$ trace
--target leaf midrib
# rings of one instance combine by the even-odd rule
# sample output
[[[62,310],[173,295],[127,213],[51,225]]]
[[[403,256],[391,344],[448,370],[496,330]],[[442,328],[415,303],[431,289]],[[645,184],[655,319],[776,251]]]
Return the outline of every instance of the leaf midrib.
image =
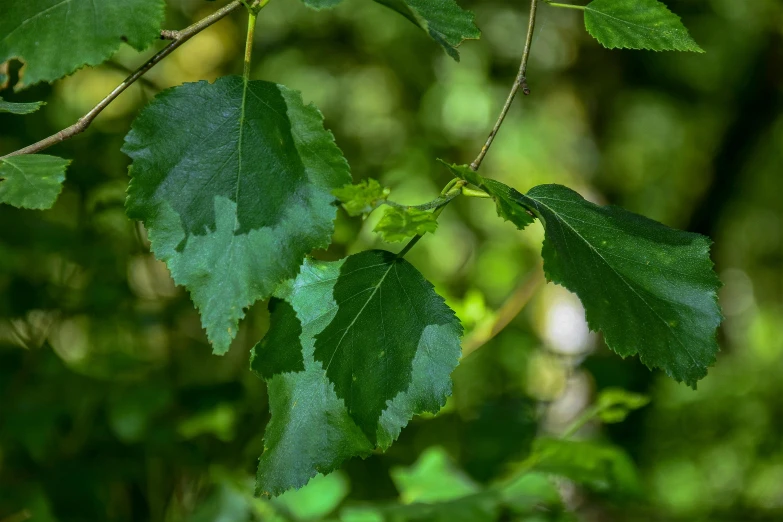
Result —
[[[396,265],[396,259],[389,264],[389,266],[379,282],[374,287],[372,292],[359,311],[348,326],[345,329],[333,352],[332,356],[324,369],[325,373],[328,370],[343,341],[349,330],[351,330],[358,319],[361,315],[380,287],[391,270]],[[342,304],[338,302],[338,307]]]

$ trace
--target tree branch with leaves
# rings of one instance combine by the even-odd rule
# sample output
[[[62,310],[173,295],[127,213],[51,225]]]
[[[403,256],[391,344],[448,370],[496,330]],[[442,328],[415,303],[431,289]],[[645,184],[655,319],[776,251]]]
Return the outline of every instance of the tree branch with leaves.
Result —
[[[470,165],[442,162],[454,177],[434,201],[407,206],[388,199],[391,191],[372,179],[353,185],[349,165],[315,105],[304,103],[300,93],[277,83],[251,79],[255,20],[268,1],[234,1],[186,29],[161,31],[163,0],[84,3],[69,5],[33,0],[15,3],[0,20],[0,63],[16,57],[26,64],[19,89],[43,81],[51,82],[85,65],[96,65],[108,59],[123,41],[140,50],[161,39],[171,41],[72,126],[0,158],[0,202],[24,208],[45,209],[54,205],[70,160],[37,153],[85,131],[96,117],[127,88],[194,35],[244,6],[248,16],[243,75],[185,84],[161,92],[137,115],[121,149],[131,160],[126,215],[145,224],[155,256],[166,263],[175,282],[188,290],[215,354],[226,354],[248,306],[269,299],[270,328],[251,352],[251,369],[267,382],[271,412],[258,469],[257,494],[276,495],[338,468],[346,459],[389,448],[414,415],[439,412],[451,392],[451,374],[460,359],[463,328],[453,310],[405,256],[427,233],[436,233],[438,217],[451,202],[463,196],[492,200],[499,216],[522,230],[538,221],[544,229],[543,270],[546,279],[573,291],[582,301],[590,329],[602,332],[607,346],[622,357],[637,355],[646,364],[694,387],[717,357],[716,330],[722,318],[715,296],[720,285],[709,256],[709,238],[677,230],[619,208],[596,205],[569,188],[553,184],[539,185],[525,194],[478,172],[520,89],[529,95],[528,67],[538,11],[548,7],[582,10],[587,31],[606,48],[701,51],[678,18],[657,0],[594,0],[585,6],[531,0],[522,63],[504,105],[479,154]],[[454,1],[376,0],[420,27],[456,61],[460,44],[480,36],[472,15]],[[387,242],[410,240],[398,253],[373,249],[330,262],[311,259],[310,252],[330,246],[338,202],[352,216],[366,216],[384,206],[386,210],[375,229]],[[472,336],[465,350],[475,351],[511,321],[540,285],[534,273],[485,337]],[[26,114],[40,106],[0,101],[0,111]],[[338,1],[303,0],[309,7],[320,8]],[[66,29],[60,19],[67,15],[73,24]],[[91,25],[99,13],[101,24]]]

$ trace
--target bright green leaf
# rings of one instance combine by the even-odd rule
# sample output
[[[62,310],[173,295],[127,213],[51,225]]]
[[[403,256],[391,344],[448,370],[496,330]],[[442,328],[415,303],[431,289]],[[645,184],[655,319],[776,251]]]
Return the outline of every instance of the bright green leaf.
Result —
[[[240,76],[220,77],[214,84],[200,81],[164,91],[137,116],[122,150],[133,159],[127,205],[128,216],[145,222],[155,255],[166,262],[176,283],[188,288],[216,354],[226,353],[247,306],[270,295],[280,282],[295,275],[304,256],[314,248],[325,248],[330,242],[336,209],[331,191],[350,181],[349,169],[330,132],[324,130],[321,113],[312,105],[304,105],[298,92],[265,81],[244,82]]]
[[[430,37],[443,47],[446,52],[455,60],[459,61],[459,53],[456,48],[466,39],[476,39],[480,38],[480,32],[474,22],[474,15],[469,11],[464,10],[453,0],[374,0],[398,12],[429,34]]]
[[[142,50],[158,38],[165,7],[163,0],[127,0],[120,2],[116,0],[26,0],[6,2],[0,19],[0,64],[14,57],[26,63],[20,83],[31,85],[43,81],[50,82],[73,72],[84,65],[96,65],[102,63],[118,50],[122,42],[126,42],[138,50]]]
[[[635,496],[641,493],[641,485],[635,465],[628,455],[621,449],[615,446],[584,441],[576,441],[542,438],[535,440],[534,449],[537,470],[550,473],[567,478],[599,492],[612,492],[620,495]]]
[[[594,331],[601,330],[608,346],[623,357],[639,354],[641,361],[649,367],[658,367],[677,380],[693,385],[707,373],[707,367],[715,362],[717,351],[716,330],[722,319],[716,296],[720,284],[709,256],[710,239],[700,235],[671,229],[659,223],[616,207],[601,207],[587,201],[570,189],[557,185],[543,185],[534,188],[519,202],[539,216],[544,224],[546,237],[543,248],[544,270],[548,279],[576,293],[584,305],[589,326]]]
[[[519,202],[522,196],[518,191],[502,183],[483,177],[466,165],[454,165],[442,162],[457,176],[478,187],[491,196],[496,205],[498,215],[505,220],[512,222],[518,229],[522,230],[528,225],[534,222],[534,218]]]
[[[272,500],[273,505],[290,515],[295,520],[320,520],[331,513],[339,505],[349,492],[349,482],[347,476],[339,471],[328,475],[318,475],[314,478],[303,488],[297,491],[289,491]]]
[[[380,234],[384,241],[389,242],[400,242],[410,237],[436,231],[438,223],[437,218],[432,211],[425,211],[413,208],[390,207],[375,227],[374,231]]]
[[[5,112],[20,115],[33,113],[46,103],[41,101],[24,103],[7,102],[0,97],[0,112]]]
[[[412,466],[406,468],[400,467],[392,468],[390,474],[400,494],[400,499],[403,503],[424,502],[431,503],[452,500],[479,492],[479,486],[461,470],[457,468],[451,458],[443,447],[434,446],[426,449]]]
[[[662,3],[656,0],[593,0],[585,9],[584,18],[587,31],[606,48],[644,49],[660,51],[670,50],[704,52],[691,37],[678,16],[673,13]]]
[[[38,209],[46,209],[51,208],[62,189],[62,184],[65,178],[65,170],[71,161],[59,157],[35,154],[14,156],[0,159],[0,203],[5,203],[19,208]]]
[[[390,193],[390,189],[386,187],[381,186],[377,180],[371,179],[366,179],[357,184],[348,184],[332,191],[333,195],[339,199],[347,213],[351,216],[367,215],[386,201]]]
[[[375,447],[387,449],[414,414],[439,411],[451,391],[450,375],[459,358],[461,328],[455,317],[432,288],[412,266],[388,252],[368,251],[337,262],[305,261],[297,278],[280,286],[276,295],[290,304],[302,326],[301,344],[276,347],[281,350],[301,350],[305,371],[278,374],[267,380],[272,415],[265,434],[264,451],[259,461],[257,492],[275,496],[292,487],[300,487],[317,473],[328,473],[352,456],[366,456]],[[344,377],[352,362],[356,365],[356,382],[350,372],[347,391]],[[362,418],[364,431],[357,426],[356,417]],[[354,415],[349,414],[346,403],[354,409]],[[380,404],[380,418],[375,413]]]
[[[599,416],[604,423],[615,423],[622,422],[630,412],[641,408],[647,405],[650,401],[649,397],[639,394],[634,393],[618,388],[608,388],[601,391],[596,401],[596,405]]]

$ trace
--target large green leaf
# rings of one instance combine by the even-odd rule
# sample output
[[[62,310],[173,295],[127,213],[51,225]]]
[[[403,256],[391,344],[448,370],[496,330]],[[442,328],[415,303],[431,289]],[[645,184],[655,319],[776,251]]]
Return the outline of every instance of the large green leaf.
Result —
[[[0,19],[0,63],[15,57],[25,62],[23,82],[27,86],[43,81],[49,82],[71,73],[85,65],[97,65],[109,58],[125,41],[138,50],[143,50],[159,36],[160,27],[164,17],[164,1],[158,0],[30,0],[4,2]]]
[[[704,52],[691,37],[678,16],[673,13],[662,3],[656,0],[593,0],[585,9],[584,18],[587,31],[606,48],[644,49],[660,51],[669,50]]]
[[[523,204],[540,217],[547,233],[543,248],[544,269],[548,279],[576,293],[584,305],[588,323],[593,330],[601,330],[608,346],[623,357],[638,353],[642,362],[648,366],[661,368],[672,377],[693,386],[707,373],[707,367],[715,362],[717,350],[716,330],[722,319],[716,296],[720,284],[709,256],[711,241],[706,237],[669,228],[659,223],[616,207],[601,207],[587,201],[570,189],[556,184],[534,187],[523,199]]]
[[[305,371],[281,373],[267,379],[272,416],[265,434],[264,452],[259,461],[257,489],[259,493],[276,495],[292,487],[300,487],[318,472],[327,473],[337,468],[345,459],[358,455],[365,456],[375,447],[387,449],[414,414],[439,411],[451,390],[450,374],[459,360],[461,327],[451,311],[418,272],[405,261],[383,251],[369,251],[335,262],[305,261],[298,276],[280,287],[275,295],[290,304],[301,326],[300,342],[268,348],[284,351],[300,350]],[[278,317],[276,321],[291,320]]]
[[[14,156],[0,159],[0,203],[4,203],[21,208],[36,209],[46,209],[51,208],[62,189],[66,167],[70,164],[70,160],[53,156],[36,154]]]
[[[328,326],[315,337],[314,359],[321,362],[338,395],[345,403],[349,413],[372,442],[376,442],[377,422],[388,403],[411,386],[414,359],[422,349],[444,349],[450,352],[455,366],[460,352],[459,344],[460,326],[454,314],[418,271],[405,260],[385,251],[368,251],[348,257],[342,267],[333,292],[338,311]],[[432,346],[427,329],[446,327],[452,335],[451,339],[438,339],[442,346]],[[437,411],[442,404],[443,395],[430,401],[426,410]]]
[[[42,106],[46,103],[42,101],[30,102],[9,102],[0,98],[0,112],[10,113],[19,115],[32,113],[38,110]]]
[[[187,287],[202,316],[202,322],[216,354],[226,352],[247,306],[270,295],[278,283],[295,275],[304,255],[315,248],[325,248],[330,242],[336,209],[331,191],[351,181],[348,165],[333,140],[332,134],[324,129],[320,112],[313,105],[304,105],[298,92],[264,81],[245,82],[238,76],[219,78],[214,84],[203,82],[187,84],[163,92],[139,114],[122,150],[133,159],[127,207],[127,215],[146,224],[156,257],[166,262],[176,283]]]
[[[456,48],[466,39],[476,39],[480,38],[480,32],[474,22],[474,15],[469,11],[464,10],[453,0],[374,0],[392,9],[403,15],[430,35],[430,37],[443,47],[446,52],[455,60],[459,61],[459,53]]]
[[[637,354],[648,367],[658,367],[677,380],[693,385],[707,373],[707,367],[715,362],[717,351],[716,330],[722,319],[715,294],[720,285],[709,256],[710,239],[700,235],[671,229],[659,223],[616,207],[601,207],[585,200],[573,190],[557,185],[541,185],[524,195],[496,181],[484,178],[471,171],[457,168],[454,172],[487,191],[495,199],[499,213],[522,228],[530,219],[523,211],[528,210],[541,219],[546,231],[546,238],[542,252],[547,279],[576,292],[584,306],[589,327],[595,331],[601,330],[609,347],[623,357]]]

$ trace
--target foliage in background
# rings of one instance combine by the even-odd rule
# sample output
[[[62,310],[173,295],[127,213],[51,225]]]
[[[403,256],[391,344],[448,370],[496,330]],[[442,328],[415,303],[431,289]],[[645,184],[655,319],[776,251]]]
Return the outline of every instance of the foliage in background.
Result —
[[[74,160],[63,196],[48,218],[3,208],[3,219],[20,225],[3,233],[4,332],[9,343],[26,345],[28,352],[9,347],[3,354],[3,406],[2,473],[10,515],[25,507],[51,511],[60,518],[90,510],[98,518],[162,518],[208,507],[211,488],[233,505],[248,492],[246,480],[235,475],[261,451],[259,428],[265,421],[263,388],[247,372],[243,358],[208,359],[196,318],[122,215],[124,159],[111,153],[124,129],[122,108],[87,137],[60,147]],[[750,246],[717,252],[718,267],[730,271],[729,347],[756,346],[733,371],[758,372],[775,359],[775,334],[767,332],[780,316],[779,241],[774,230],[755,237],[747,223],[780,222],[771,195],[780,158],[776,150],[777,122],[752,121],[746,157],[721,157],[721,136],[746,123],[723,109],[727,94],[699,96],[704,107],[680,107],[667,91],[715,93],[678,69],[648,85],[622,75],[612,56],[600,60],[610,74],[590,80],[592,74],[580,73],[574,93],[561,86],[560,71],[571,68],[568,55],[544,54],[534,65],[551,76],[551,90],[535,89],[546,110],[525,106],[526,123],[511,118],[487,162],[487,172],[522,189],[554,177],[589,194],[607,193],[615,201],[674,225],[717,235],[718,244],[734,237]],[[278,63],[271,52],[258,67],[259,77],[293,85],[318,101],[359,177],[386,172],[381,180],[403,199],[417,204],[421,192],[443,184],[443,173],[429,165],[429,157],[469,157],[494,111],[480,111],[496,101],[487,87],[486,64],[492,55],[507,68],[502,44],[491,52],[462,48],[464,72],[430,54],[442,79],[434,84],[427,68],[403,67],[395,61],[421,54],[422,42],[403,25],[391,26],[387,35],[368,32],[363,23],[377,13],[375,31],[389,20],[369,7],[318,17],[283,4],[260,25],[261,45],[282,52]],[[544,292],[532,311],[457,370],[454,400],[438,418],[414,424],[391,453],[348,465],[353,499],[394,498],[386,469],[395,462],[409,463],[424,447],[442,441],[480,483],[502,472],[501,463],[523,448],[518,437],[505,445],[491,419],[503,418],[508,435],[531,432],[532,424],[518,398],[528,396],[548,402],[582,379],[581,397],[589,394],[582,371],[566,375],[582,358],[540,356],[538,347],[568,353],[586,351],[562,335],[563,323],[577,325],[562,297],[546,305]],[[472,201],[452,204],[463,220],[444,214],[439,232],[411,252],[412,259],[437,285],[468,327],[483,321],[512,289],[517,276],[532,267],[537,238],[523,238],[485,218],[490,214]],[[774,509],[776,462],[764,440],[743,438],[737,422],[738,438],[721,442],[729,463],[765,458],[758,470],[734,467],[723,482],[704,483],[698,470],[710,465],[710,432],[698,436],[704,460],[690,464],[666,452],[666,434],[614,434],[632,449],[660,442],[665,459],[648,462],[651,498],[661,510],[687,514],[706,509],[730,510],[745,504],[748,511]],[[688,149],[693,140],[712,140],[715,164],[745,165],[759,185],[728,198],[738,206],[724,225],[719,211],[695,212],[690,228],[687,217],[694,200],[721,201],[711,190],[704,148]],[[66,87],[53,91],[47,111],[31,116],[28,138],[18,133],[3,139],[9,151],[57,128],[60,107],[80,108]],[[603,359],[599,352],[585,363],[599,386],[607,383],[644,388],[651,381],[628,364]],[[358,224],[338,218],[335,246],[322,256],[330,259],[371,246],[372,217],[351,246]],[[335,35],[346,32],[369,51],[358,58],[347,48],[330,59],[318,54],[322,39],[306,35],[311,28],[331,26]],[[775,393],[774,380],[747,379],[756,417],[761,420]],[[237,343],[244,355],[266,328],[265,312],[252,308]],[[711,23],[742,18],[765,28],[773,6],[741,13],[725,5]],[[494,21],[483,25],[485,37],[511,15],[503,6],[484,6],[476,17]],[[178,83],[205,65],[181,63],[151,81]],[[109,66],[63,80],[66,84],[114,78]],[[763,58],[765,31],[747,35],[747,56]],[[655,146],[685,152],[661,171]],[[603,121],[591,130],[589,112],[577,101],[592,96]],[[474,244],[481,237],[481,249],[473,253],[458,245],[448,259],[438,254],[446,244]],[[578,48],[564,12],[559,33],[574,50]],[[220,462],[232,472],[228,485],[206,465]],[[688,124],[699,116],[724,122],[709,130]],[[622,88],[626,95],[613,102],[597,91]],[[689,476],[699,489],[670,488]],[[662,72],[678,66],[644,57]],[[231,68],[231,52],[211,62]],[[709,504],[707,492],[723,492],[719,504]],[[741,101],[745,83],[728,83]],[[465,441],[451,432],[464,424]],[[378,51],[393,40],[396,53]],[[650,144],[649,132],[659,132],[660,141]],[[69,476],[69,492],[56,489]],[[605,506],[598,496],[587,505]],[[312,55],[296,53],[309,44]],[[688,456],[687,438],[679,455]],[[767,422],[760,433],[775,431]],[[409,119],[396,115],[403,106]],[[29,481],[15,470],[28,470]]]

